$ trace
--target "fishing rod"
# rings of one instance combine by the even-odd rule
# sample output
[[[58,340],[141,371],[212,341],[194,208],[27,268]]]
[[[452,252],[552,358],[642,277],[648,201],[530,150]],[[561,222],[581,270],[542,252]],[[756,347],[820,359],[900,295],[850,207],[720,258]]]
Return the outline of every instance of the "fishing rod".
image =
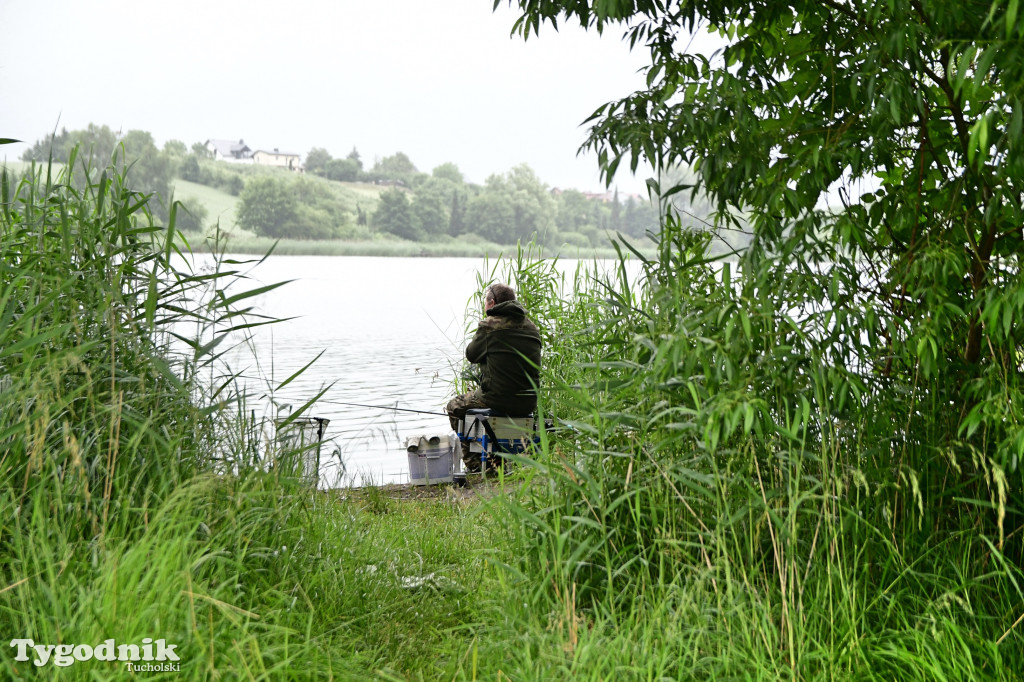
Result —
[[[439,416],[449,416],[445,413],[410,409],[408,408],[400,408],[391,406],[375,405],[345,402],[332,400],[321,400],[317,402],[348,406],[353,406],[376,409],[398,411]]]

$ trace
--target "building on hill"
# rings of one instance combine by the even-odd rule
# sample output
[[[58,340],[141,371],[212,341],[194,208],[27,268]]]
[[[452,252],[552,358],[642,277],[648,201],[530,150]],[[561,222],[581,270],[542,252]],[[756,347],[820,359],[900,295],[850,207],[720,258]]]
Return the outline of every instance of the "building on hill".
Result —
[[[285,168],[295,171],[302,170],[300,154],[281,152],[277,147],[271,151],[261,149],[253,151],[251,155],[253,163],[260,165]]]
[[[299,154],[280,151],[277,147],[271,150],[263,149],[252,150],[241,138],[236,142],[232,140],[210,139],[204,144],[216,160],[225,161],[235,163],[245,163],[284,168],[297,171],[302,170],[301,158]]]
[[[210,139],[205,142],[206,148],[211,151],[215,160],[227,161],[237,163],[253,163],[252,152],[241,138],[237,142],[230,140]]]

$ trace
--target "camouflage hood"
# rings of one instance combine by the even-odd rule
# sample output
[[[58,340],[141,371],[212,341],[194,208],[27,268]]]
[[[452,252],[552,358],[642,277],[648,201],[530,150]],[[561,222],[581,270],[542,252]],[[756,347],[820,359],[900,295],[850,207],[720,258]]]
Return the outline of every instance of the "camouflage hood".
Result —
[[[513,300],[496,304],[491,309],[487,311],[487,316],[494,316],[507,317],[515,319],[520,319],[525,318],[527,314],[526,310],[519,301]]]
[[[525,415],[536,409],[536,388],[540,382],[539,369],[541,361],[541,340],[538,328],[527,317],[526,309],[517,301],[507,301],[493,306],[479,323],[476,334],[466,349],[466,358],[472,363],[481,365],[480,387],[484,401],[489,407],[509,415]]]

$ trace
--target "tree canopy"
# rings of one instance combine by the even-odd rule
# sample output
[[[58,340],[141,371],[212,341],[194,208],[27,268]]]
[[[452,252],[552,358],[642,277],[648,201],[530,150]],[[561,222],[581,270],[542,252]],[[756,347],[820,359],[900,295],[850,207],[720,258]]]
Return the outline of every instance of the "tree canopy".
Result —
[[[586,145],[598,152],[606,179],[624,162],[635,168],[642,158],[659,170],[688,165],[697,171],[693,184],[658,188],[662,196],[682,191],[705,192],[715,206],[720,227],[748,218],[755,242],[747,261],[783,253],[786,262],[855,263],[845,284],[846,307],[865,296],[876,313],[837,333],[868,337],[877,353],[859,360],[878,368],[883,378],[912,381],[915,376],[937,381],[935,390],[949,390],[959,418],[953,435],[972,433],[984,423],[999,433],[1001,462],[1014,469],[1024,452],[1024,413],[1018,402],[986,400],[1010,377],[1016,386],[1020,376],[1024,288],[1018,275],[1022,243],[1024,38],[1017,2],[967,3],[900,0],[884,3],[849,0],[813,2],[714,0],[674,3],[648,0],[626,3],[590,3],[519,0],[521,15],[514,29],[525,37],[569,20],[599,31],[620,26],[631,46],[649,50],[648,88],[597,109]],[[707,26],[729,45],[712,57],[686,52],[686,33]]]
[[[393,155],[377,160],[370,174],[374,179],[389,182],[399,183],[408,186],[412,184],[412,179],[418,172],[415,166],[408,156],[402,152],[397,152]]]
[[[274,237],[288,236],[290,227],[298,220],[298,203],[294,192],[284,183],[270,176],[263,176],[249,179],[240,197],[241,201],[238,210],[238,225],[259,235]]]
[[[306,172],[319,174],[323,171],[328,162],[332,160],[332,157],[326,149],[318,147],[313,147],[307,154],[304,163],[304,168]]]
[[[377,229],[404,239],[415,240],[421,239],[423,235],[414,218],[410,201],[405,191],[398,188],[391,188],[381,193],[378,207],[373,217],[373,226]]]

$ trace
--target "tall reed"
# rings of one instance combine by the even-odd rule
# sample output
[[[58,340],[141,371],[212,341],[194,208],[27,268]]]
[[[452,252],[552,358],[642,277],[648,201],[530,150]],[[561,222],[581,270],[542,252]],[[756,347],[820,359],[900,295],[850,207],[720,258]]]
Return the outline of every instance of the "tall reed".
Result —
[[[36,167],[18,181],[2,170],[0,192],[0,505],[0,630],[44,644],[99,643],[109,638],[136,644],[146,637],[178,643],[184,669],[201,678],[221,670],[246,670],[264,679],[302,661],[324,658],[316,643],[300,643],[310,618],[262,618],[251,609],[274,603],[288,564],[266,565],[269,554],[291,543],[306,491],[280,467],[269,473],[247,456],[260,436],[241,419],[243,400],[230,377],[220,378],[214,364],[235,334],[265,321],[248,316],[247,302],[270,287],[244,288],[240,263],[219,256],[212,271],[194,272],[176,243],[176,204],[172,202],[167,227],[157,225],[148,210],[150,198],[132,189],[130,169],[101,170],[77,166],[74,157],[64,168]],[[118,674],[94,660],[62,671],[69,678]],[[14,661],[13,656],[0,657],[5,678],[31,674],[35,664]]]
[[[545,620],[563,633],[560,653],[539,647],[521,653],[521,665],[540,674],[600,679],[612,668],[637,678],[850,679],[1012,679],[1024,665],[1024,575],[1021,570],[1020,474],[1009,475],[978,441],[960,440],[943,393],[924,382],[908,386],[878,371],[880,306],[861,288],[858,263],[834,253],[828,268],[812,265],[783,266],[778,254],[753,251],[737,265],[708,257],[709,238],[667,221],[657,258],[630,253],[643,264],[642,282],[611,281],[600,298],[558,299],[568,309],[557,352],[567,356],[548,366],[542,409],[570,415],[569,428],[553,435],[531,466],[537,475],[508,515],[525,557],[512,569],[530,598],[520,616],[527,630]]]

